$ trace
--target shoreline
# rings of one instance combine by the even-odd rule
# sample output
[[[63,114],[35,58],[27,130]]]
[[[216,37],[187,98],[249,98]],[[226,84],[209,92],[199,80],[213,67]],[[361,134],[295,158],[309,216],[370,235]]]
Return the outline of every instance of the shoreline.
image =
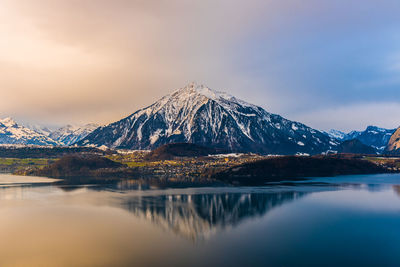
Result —
[[[383,158],[376,159],[355,157],[321,156],[292,156],[264,157],[256,155],[252,156],[246,155],[242,157],[228,158],[212,158],[208,157],[194,158],[184,158],[157,162],[132,159],[127,160],[126,156],[120,155],[109,157],[75,155],[66,157],[42,167],[27,168],[19,170],[13,173],[19,175],[35,176],[61,179],[60,184],[97,184],[116,183],[122,181],[133,180],[162,185],[209,186],[222,185],[239,186],[248,185],[262,186],[269,182],[298,181],[314,177],[332,177],[344,175],[396,173],[400,172],[396,164],[400,164],[400,160],[392,162],[392,157],[382,164]]]

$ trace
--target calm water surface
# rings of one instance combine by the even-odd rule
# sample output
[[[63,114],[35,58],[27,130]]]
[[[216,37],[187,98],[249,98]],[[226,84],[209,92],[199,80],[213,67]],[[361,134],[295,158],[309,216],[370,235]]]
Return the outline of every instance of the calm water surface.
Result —
[[[126,182],[106,187],[89,186],[75,187],[60,187],[49,184],[49,179],[30,179],[0,174],[0,266],[345,266],[400,266],[400,175],[347,176],[332,178],[320,178],[294,184],[285,184],[266,187],[157,189]]]

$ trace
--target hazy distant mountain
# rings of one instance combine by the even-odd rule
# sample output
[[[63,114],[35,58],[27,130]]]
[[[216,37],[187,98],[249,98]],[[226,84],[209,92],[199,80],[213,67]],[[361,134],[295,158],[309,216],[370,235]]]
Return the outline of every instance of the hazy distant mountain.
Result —
[[[32,124],[28,123],[23,125],[21,125],[32,130],[36,132],[44,135],[48,137],[53,131],[47,127],[36,124]]]
[[[11,118],[7,118],[3,119],[0,119],[0,144],[12,144],[35,145],[58,145],[58,143],[42,133],[37,132],[24,126],[18,124]]]
[[[374,126],[369,126],[363,131],[353,131],[346,133],[340,131],[334,130],[330,130],[328,133],[331,137],[339,141],[345,141],[349,140],[356,139],[360,141],[365,145],[373,147],[379,151],[383,151],[389,143],[390,138],[395,131],[395,129],[387,129],[381,128]]]
[[[49,137],[54,140],[64,145],[71,145],[75,143],[80,141],[97,128],[100,126],[96,124],[91,123],[93,124],[87,124],[83,126],[77,126],[67,125],[57,130],[50,133]]]
[[[164,97],[148,107],[139,110],[124,119],[106,126],[98,128],[78,143],[80,145],[92,145],[99,146],[104,145],[114,148],[141,149],[153,149],[163,144],[181,142],[185,142],[229,150],[236,152],[252,152],[282,154],[309,153],[314,154],[323,152],[335,148],[338,143],[326,134],[308,127],[301,123],[288,120],[278,115],[269,113],[262,108],[248,103],[222,92],[215,91],[205,86],[192,83]]]
[[[393,153],[400,154],[400,126],[391,137],[390,139],[386,150],[389,152]]]

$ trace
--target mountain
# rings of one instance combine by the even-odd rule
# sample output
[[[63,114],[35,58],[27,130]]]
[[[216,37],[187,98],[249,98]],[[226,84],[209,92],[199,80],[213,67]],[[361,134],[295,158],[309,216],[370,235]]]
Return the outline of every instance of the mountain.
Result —
[[[386,150],[389,152],[393,153],[400,154],[400,126],[391,137],[390,139]]]
[[[0,144],[12,144],[35,145],[58,145],[58,143],[47,136],[43,134],[18,124],[11,118],[6,118],[4,119],[0,119]]]
[[[42,126],[37,124],[31,124],[27,123],[27,124],[22,125],[40,134],[42,134],[48,137],[50,136],[50,135],[53,131],[47,127]]]
[[[339,141],[342,141],[346,139],[347,134],[344,132],[338,130],[332,129],[327,132],[327,133],[330,137]]]
[[[338,153],[342,153],[359,154],[372,154],[370,155],[377,154],[377,153],[376,149],[370,146],[366,145],[359,140],[357,139],[350,139],[352,140],[347,140],[342,142],[339,146],[338,149]]]
[[[374,126],[369,126],[363,131],[353,131],[346,133],[340,131],[334,130],[330,130],[328,133],[331,137],[339,141],[345,141],[349,140],[356,139],[360,141],[365,145],[373,147],[379,151],[383,151],[386,147],[389,142],[390,138],[395,131],[395,129],[387,129],[381,128]]]
[[[77,142],[78,142],[84,138],[89,134],[99,127],[99,125],[95,124],[86,124],[88,125],[80,126],[76,126],[68,125],[61,128],[55,131],[50,133],[49,136],[52,139],[64,145],[71,145]]]
[[[76,144],[80,145],[99,146],[103,145],[113,148],[140,149],[154,149],[161,145],[171,143],[190,143],[237,152],[254,152],[266,154],[289,154],[304,153],[315,154],[334,149],[338,143],[327,135],[298,122],[288,120],[278,115],[269,113],[262,108],[238,99],[226,93],[215,91],[205,86],[192,83],[185,87],[177,90],[149,106],[140,110],[121,120],[103,127],[98,128]]]

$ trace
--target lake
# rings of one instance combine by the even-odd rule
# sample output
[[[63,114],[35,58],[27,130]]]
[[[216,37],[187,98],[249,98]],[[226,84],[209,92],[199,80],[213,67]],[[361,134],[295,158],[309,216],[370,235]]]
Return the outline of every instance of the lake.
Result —
[[[394,174],[347,176],[328,178],[320,178],[294,183],[284,183],[261,187],[236,187],[161,189],[128,181],[108,186],[54,186],[49,179],[0,175],[0,266],[345,266],[400,266],[400,175]]]

